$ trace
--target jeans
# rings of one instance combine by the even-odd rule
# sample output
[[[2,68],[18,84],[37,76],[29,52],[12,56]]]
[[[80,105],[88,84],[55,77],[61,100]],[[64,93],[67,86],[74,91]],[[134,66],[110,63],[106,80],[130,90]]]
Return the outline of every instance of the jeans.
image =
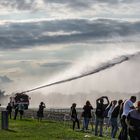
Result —
[[[121,121],[122,128],[120,134],[119,133],[119,138],[117,139],[122,140],[128,140],[128,135],[127,137],[128,134],[127,129],[127,125],[125,121],[126,120],[126,116],[122,116]]]
[[[95,129],[95,135],[98,135],[98,125],[100,125],[100,136],[102,136],[103,130],[103,126],[104,118],[100,118],[96,116]]]
[[[111,126],[112,128],[111,133],[111,137],[114,138],[115,138],[118,128],[118,125],[117,118],[111,118],[110,122],[111,120]]]
[[[84,129],[88,130],[88,126],[90,118],[86,117],[84,117],[83,125],[83,129]]]

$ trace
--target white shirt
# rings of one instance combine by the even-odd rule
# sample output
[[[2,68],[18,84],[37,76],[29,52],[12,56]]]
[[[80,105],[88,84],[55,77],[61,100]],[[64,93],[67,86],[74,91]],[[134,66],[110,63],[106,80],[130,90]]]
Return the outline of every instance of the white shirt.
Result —
[[[123,112],[122,116],[125,115],[123,116],[128,116],[128,113],[132,110],[134,110],[130,108],[133,106],[133,102],[129,99],[130,100],[125,101],[123,108]]]

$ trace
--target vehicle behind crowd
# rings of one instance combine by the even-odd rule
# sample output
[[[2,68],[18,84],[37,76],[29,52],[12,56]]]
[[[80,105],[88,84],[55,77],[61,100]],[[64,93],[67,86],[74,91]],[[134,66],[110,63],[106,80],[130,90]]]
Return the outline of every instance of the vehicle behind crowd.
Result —
[[[22,103],[24,105],[24,109],[27,110],[28,109],[30,97],[26,94],[24,93],[15,93],[17,94],[12,94],[14,95],[10,97],[10,103],[13,108],[15,108],[18,104]]]

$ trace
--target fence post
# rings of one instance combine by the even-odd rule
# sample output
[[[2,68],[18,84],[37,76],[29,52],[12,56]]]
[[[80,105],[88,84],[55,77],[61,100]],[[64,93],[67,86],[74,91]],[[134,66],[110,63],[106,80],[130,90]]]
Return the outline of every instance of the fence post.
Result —
[[[4,129],[8,129],[8,112],[6,111],[2,111],[1,116],[1,128]]]

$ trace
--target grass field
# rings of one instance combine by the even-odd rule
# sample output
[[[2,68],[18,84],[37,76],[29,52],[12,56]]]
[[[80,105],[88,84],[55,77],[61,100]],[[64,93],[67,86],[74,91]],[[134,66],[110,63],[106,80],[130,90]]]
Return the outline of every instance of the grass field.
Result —
[[[9,130],[1,130],[0,128],[0,140],[88,140],[109,140],[109,138],[105,138],[95,137],[91,132],[89,133],[74,131],[71,129],[70,125],[66,124],[63,123],[65,122],[60,122],[48,121],[44,120],[41,122],[36,121],[38,120],[29,119],[23,120],[10,120],[9,123]],[[87,138],[86,139],[86,135],[91,136]]]

